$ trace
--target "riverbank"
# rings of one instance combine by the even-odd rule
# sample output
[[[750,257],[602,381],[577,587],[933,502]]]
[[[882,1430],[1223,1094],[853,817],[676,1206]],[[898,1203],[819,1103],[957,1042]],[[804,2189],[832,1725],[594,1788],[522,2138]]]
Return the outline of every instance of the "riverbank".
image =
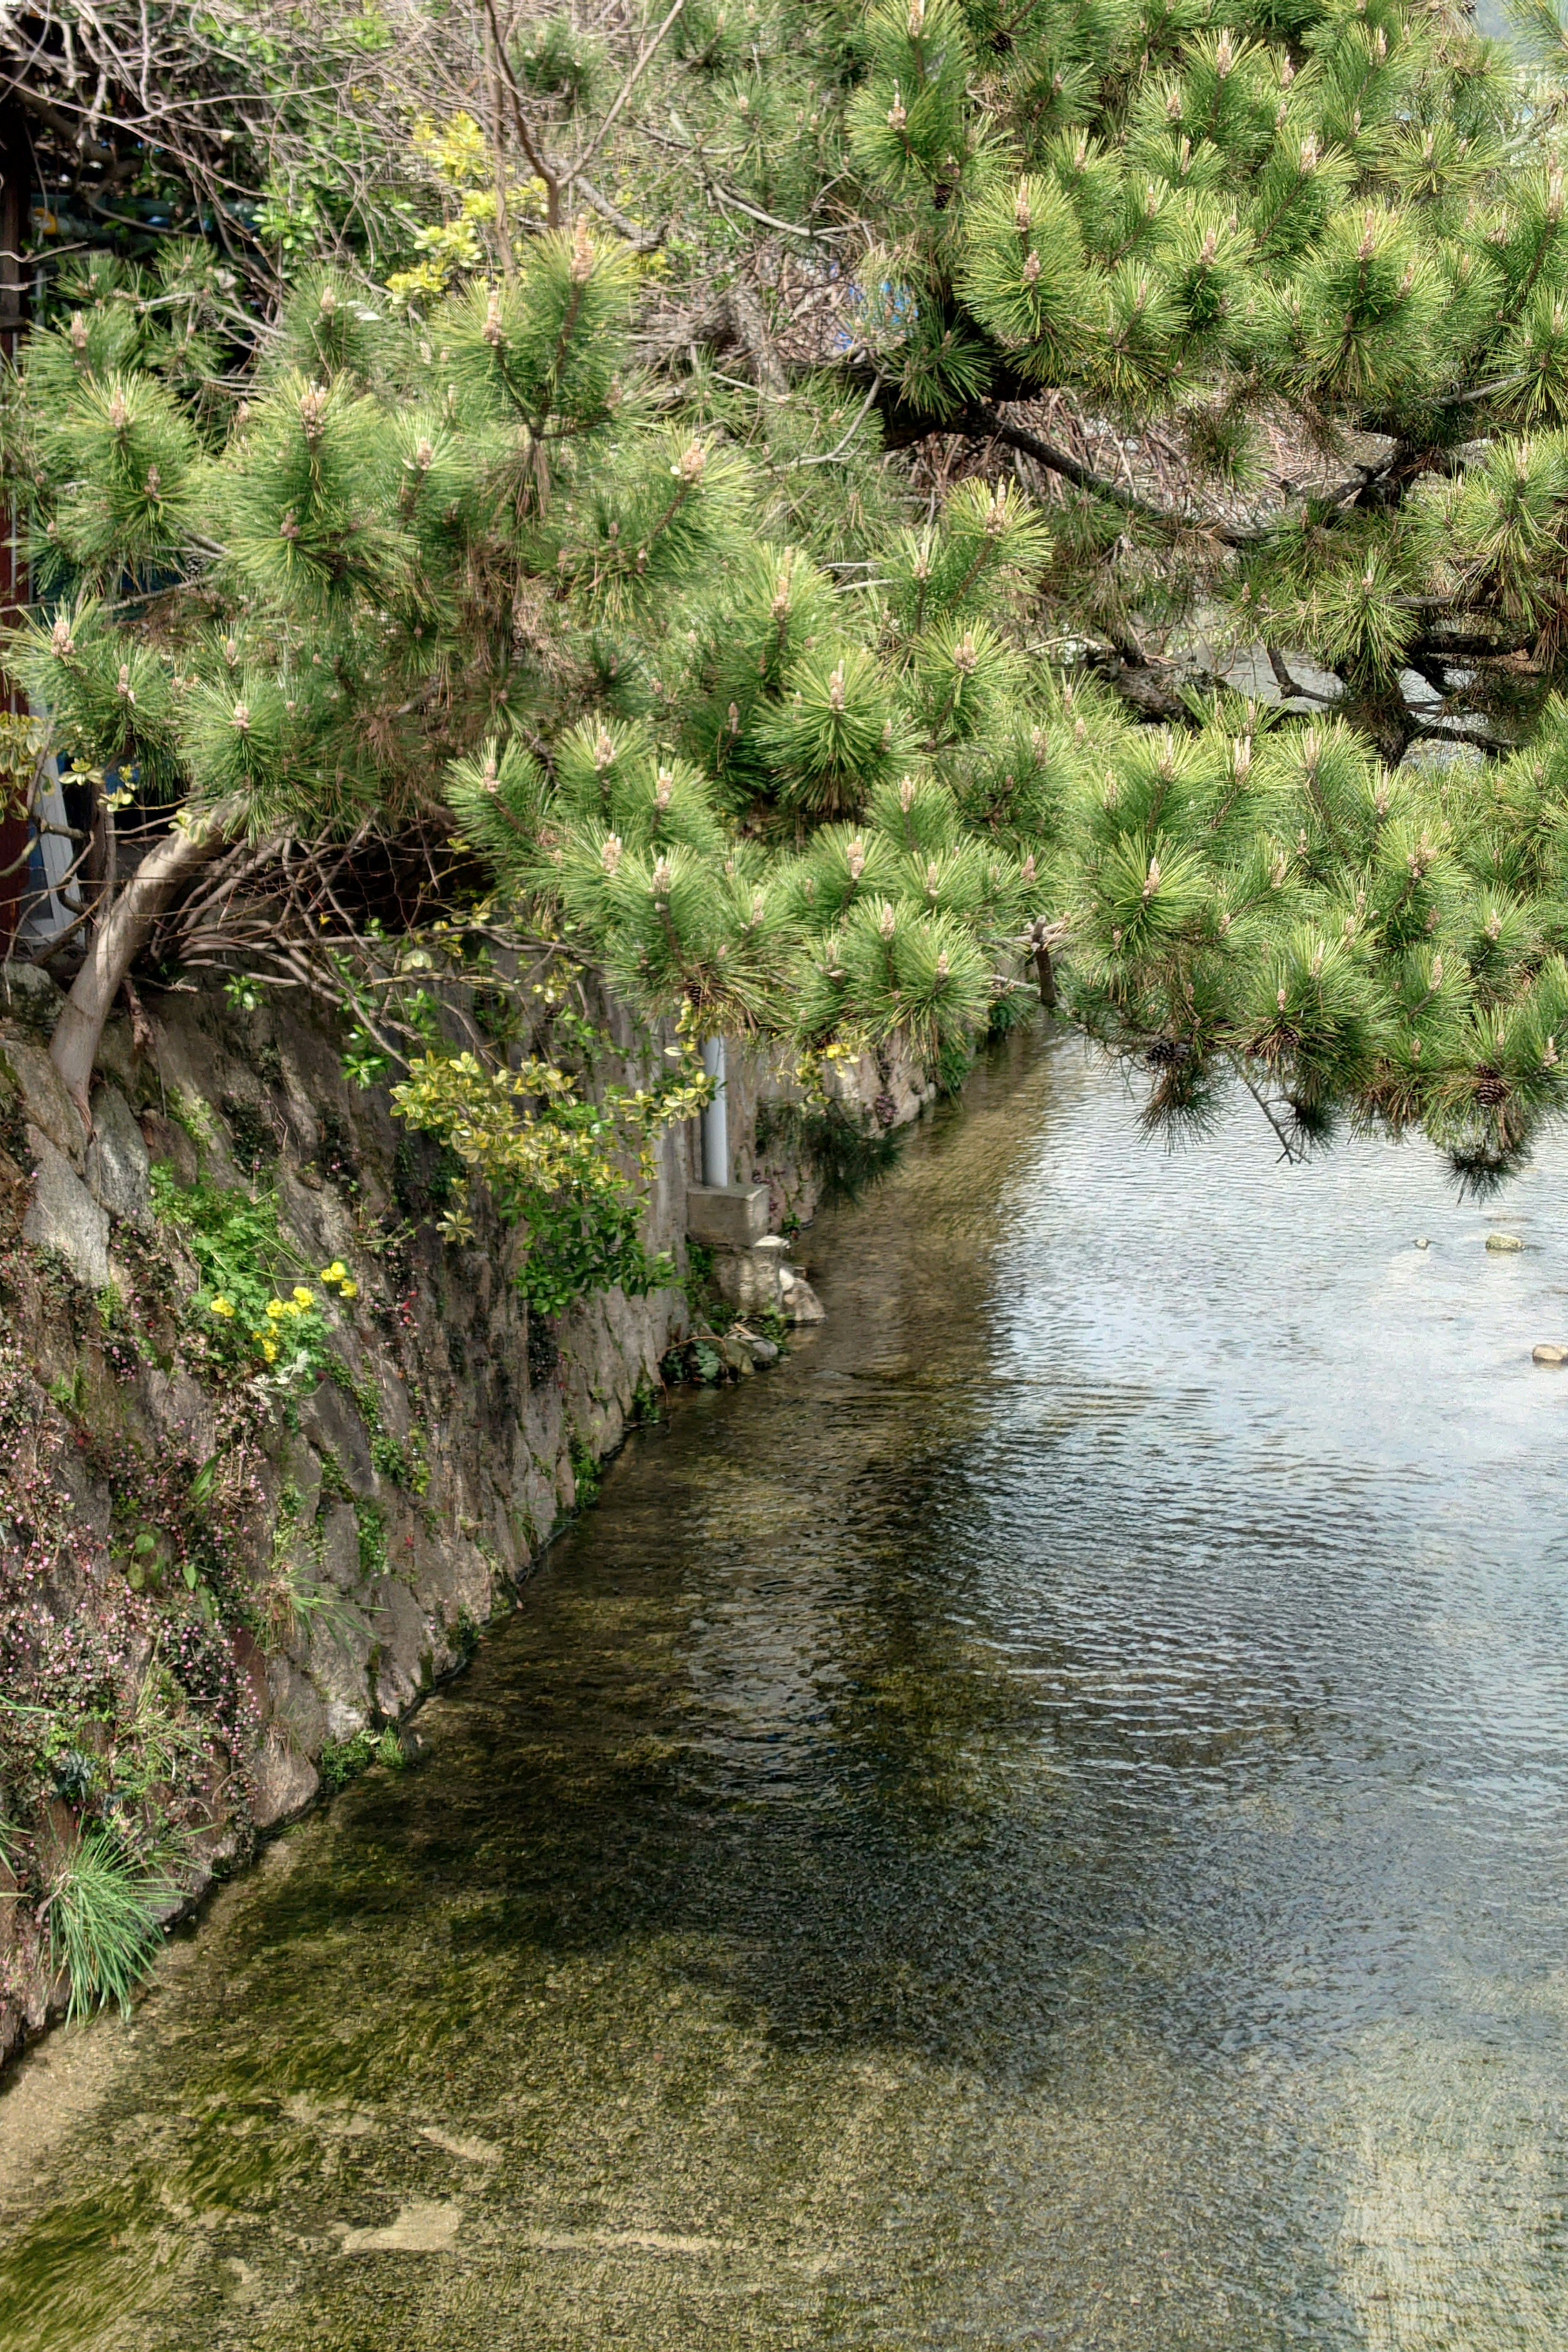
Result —
[[[125,1849],[165,1919],[196,1905],[273,1831],[401,1745],[399,1727],[507,1606],[630,1429],[658,1412],[671,1360],[703,1312],[685,1248],[696,1139],[685,1128],[664,1137],[646,1226],[649,1252],[672,1254],[677,1282],[643,1298],[601,1293],[556,1318],[531,1316],[516,1286],[520,1237],[482,1221],[469,1246],[452,1248],[436,1230],[451,1175],[441,1153],[393,1121],[385,1091],[349,1084],[336,1035],[278,1005],[236,1006],[220,992],[150,994],[140,1033],[121,1020],[106,1032],[89,1139],[45,1051],[56,999],[43,974],[26,973],[0,1003],[0,2064],[66,2009],[117,1981],[93,1961],[105,1909],[127,1920]],[[735,1168],[768,1191],[771,1228],[797,1230],[818,1193],[788,1068],[737,1054],[729,1088]],[[838,1072],[842,1126],[883,1134],[918,1116],[929,1090],[886,1059]],[[189,1310],[199,1282],[225,1306],[260,1286],[278,1318],[274,1369],[237,1379],[218,1321]],[[630,1053],[632,1034],[609,1005],[605,1022]],[[737,1376],[719,1350],[705,1377]]]
[[[1568,2301],[1557,2214],[1568,2111],[1561,1955],[1568,1930],[1568,1560],[1551,1529],[1562,1378],[1531,1366],[1530,1339],[1568,1292],[1568,1169],[1546,1160],[1492,1208],[1457,1202],[1432,1158],[1370,1144],[1292,1170],[1245,1104],[1211,1142],[1172,1160],[1140,1137],[1135,1100],[1075,1049],[1019,1042],[986,1062],[859,1211],[819,1220],[813,1244],[828,1319],[769,1380],[694,1393],[628,1443],[511,1614],[420,1715],[421,1756],[401,1775],[377,1766],[225,1890],[134,2011],[49,2039],[23,2066],[18,2090],[84,2053],[68,2118],[0,2193],[0,2352],[600,2352],[1092,2345],[1097,2352],[1556,2352]],[[1499,1224],[1527,1246],[1488,1253]]]

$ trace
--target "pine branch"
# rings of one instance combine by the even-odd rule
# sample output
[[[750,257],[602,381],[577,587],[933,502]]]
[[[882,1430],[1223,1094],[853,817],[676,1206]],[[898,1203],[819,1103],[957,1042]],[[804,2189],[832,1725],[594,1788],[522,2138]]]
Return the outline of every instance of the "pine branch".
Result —
[[[1078,488],[1169,532],[1198,532],[1229,546],[1251,546],[1268,537],[1267,529],[1241,530],[1216,518],[1184,515],[1160,506],[1101,475],[1028,429],[1007,419],[996,410],[976,402],[955,415],[942,418],[912,415],[894,400],[886,411],[888,445],[898,447],[946,433],[973,442],[993,442],[1016,450]]]

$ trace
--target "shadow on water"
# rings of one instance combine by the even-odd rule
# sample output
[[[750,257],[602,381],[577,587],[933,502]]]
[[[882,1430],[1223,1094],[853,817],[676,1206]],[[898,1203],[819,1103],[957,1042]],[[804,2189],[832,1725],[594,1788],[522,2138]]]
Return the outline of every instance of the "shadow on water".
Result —
[[[1568,1318],[1560,1167],[1527,1171],[1505,1208],[1527,1251],[1487,1257],[1487,1212],[1455,1200],[1436,1160],[1365,1144],[1295,1171],[1240,1114],[1177,1160],[1140,1139],[1136,1104],[1072,1048],[1023,1038],[995,1056],[867,1205],[826,1221],[808,1245],[831,1319],[768,1379],[687,1401],[612,1466],[602,1496],[464,1677],[426,1712],[428,1755],[400,1780],[374,1773],[226,1894],[136,2013],[48,2044],[0,2104],[0,2347],[6,2352],[543,2347],[1068,2347],[1127,2352],[1535,2352],[1566,2335],[1564,1558],[1551,1497],[1568,1391],[1530,1369],[1529,1342]]]

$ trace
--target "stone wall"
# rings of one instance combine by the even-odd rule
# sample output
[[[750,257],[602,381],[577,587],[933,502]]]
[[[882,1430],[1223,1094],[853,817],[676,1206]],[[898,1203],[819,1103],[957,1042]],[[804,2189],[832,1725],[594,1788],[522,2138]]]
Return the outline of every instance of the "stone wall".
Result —
[[[433,1681],[458,1666],[576,1501],[578,1477],[618,1444],[631,1417],[657,1408],[661,1358],[691,1325],[684,1290],[597,1297],[550,1323],[532,1322],[515,1285],[520,1238],[481,1220],[472,1247],[446,1245],[434,1223],[440,1155],[394,1120],[386,1095],[348,1084],[331,1027],[280,1008],[237,1012],[218,991],[155,995],[139,1051],[127,1020],[106,1032],[88,1138],[46,1055],[58,995],[42,974],[5,966],[0,979],[0,1696],[35,1706],[39,1689],[81,1690],[89,1653],[123,1691],[168,1656],[187,1662],[164,1685],[182,1737],[206,1745],[183,1788],[187,1900],[321,1790],[321,1767],[361,1733],[399,1721]],[[197,1271],[153,1205],[153,1162],[178,1179],[271,1196],[300,1281],[340,1260],[358,1287],[353,1303],[332,1307],[334,1374],[307,1393],[278,1395],[225,1378],[186,1309]],[[34,1822],[26,1900],[0,1901],[0,2061],[58,2011],[66,1988],[50,1965],[38,1864],[77,1835],[68,1774],[109,1776],[112,1757],[69,1759],[67,1779],[7,1788],[0,1750],[0,1817]],[[816,1199],[810,1170],[757,1146],[758,1109],[795,1093],[786,1068],[731,1052],[729,1102],[734,1178],[768,1184],[773,1224],[808,1221]],[[699,1175],[695,1125],[664,1138],[646,1238],[682,1261],[687,1186]],[[843,1097],[885,1127],[917,1115],[928,1091],[898,1065],[870,1059],[835,1078]]]

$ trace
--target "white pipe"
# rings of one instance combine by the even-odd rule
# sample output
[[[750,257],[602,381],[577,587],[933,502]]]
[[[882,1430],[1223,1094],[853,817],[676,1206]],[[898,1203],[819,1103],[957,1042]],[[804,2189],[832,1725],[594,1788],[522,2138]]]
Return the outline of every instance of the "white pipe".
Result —
[[[706,1186],[727,1186],[731,1181],[727,1118],[725,1041],[721,1037],[704,1041],[701,1050],[704,1072],[716,1081],[713,1097],[701,1114],[701,1150],[702,1181]]]

